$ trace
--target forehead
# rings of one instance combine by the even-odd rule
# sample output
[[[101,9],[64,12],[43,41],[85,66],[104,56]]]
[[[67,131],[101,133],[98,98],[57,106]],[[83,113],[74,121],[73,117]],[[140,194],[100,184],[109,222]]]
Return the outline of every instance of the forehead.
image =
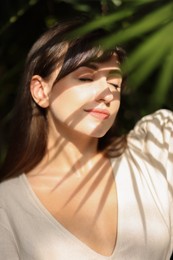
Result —
[[[111,69],[116,68],[120,68],[120,63],[122,63],[120,55],[116,50],[110,50],[102,51],[104,50],[100,48],[102,47],[95,48],[83,49],[83,47],[79,48],[80,46],[69,48],[68,49],[66,53],[60,70],[55,81],[57,81],[74,71],[81,67],[91,67],[96,70],[99,68],[100,69],[104,67],[104,69],[109,67]]]
[[[92,69],[96,71],[109,71],[109,73],[114,74],[114,73],[117,74],[117,73],[121,75],[120,63],[117,55],[115,54],[113,54],[110,58],[105,61],[101,61],[101,63],[99,60],[94,62],[89,62],[85,64],[85,66]]]

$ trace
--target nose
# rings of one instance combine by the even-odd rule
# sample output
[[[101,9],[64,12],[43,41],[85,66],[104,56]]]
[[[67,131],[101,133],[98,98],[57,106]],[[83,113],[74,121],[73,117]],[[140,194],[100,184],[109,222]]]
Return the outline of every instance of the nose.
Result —
[[[114,96],[110,88],[108,83],[107,83],[106,79],[102,79],[98,80],[96,84],[97,84],[95,88],[96,100],[98,102],[106,102],[104,103],[109,104],[114,98]]]

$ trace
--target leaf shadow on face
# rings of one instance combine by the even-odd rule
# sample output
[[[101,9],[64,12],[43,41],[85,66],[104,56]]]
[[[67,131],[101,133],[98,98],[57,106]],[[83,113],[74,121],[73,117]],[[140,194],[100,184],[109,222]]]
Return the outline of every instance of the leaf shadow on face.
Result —
[[[105,204],[115,182],[114,177],[112,171],[108,170],[110,167],[110,160],[103,156],[93,164],[92,168],[88,170],[88,171],[76,187],[71,193],[69,197],[65,203],[64,202],[64,207],[68,206],[69,203],[81,192],[82,192],[82,196],[75,210],[74,215],[78,213],[92,196],[99,186],[102,185],[102,190],[99,199],[98,203],[95,210],[95,215],[93,219],[93,225],[96,221],[104,208]],[[39,173],[41,176],[41,170],[47,167],[47,163],[51,164],[60,154],[65,147],[68,144],[69,140],[73,142],[77,146],[78,143],[82,142],[82,140],[76,139],[70,136],[68,141],[68,136],[64,136],[63,129],[57,129],[55,130],[59,132],[59,136],[52,146],[49,149],[48,153],[51,153],[51,149],[56,151],[52,157],[48,159],[48,163],[45,159],[45,163],[43,164]],[[65,173],[61,180],[56,182],[56,178],[51,174],[46,178],[55,179],[54,183],[54,187],[51,192],[56,192],[57,189],[62,187],[72,178],[74,174],[80,167],[83,168],[87,167],[88,160],[84,160],[82,154],[81,157],[76,160],[69,171]],[[83,118],[78,118],[78,110],[83,109],[82,107],[73,112],[66,120],[65,123],[68,128],[73,129],[88,115],[83,112]],[[97,132],[97,128],[100,128],[103,123],[105,122],[101,122],[94,130],[94,132]],[[100,96],[104,97],[106,94],[105,90],[99,93]],[[91,101],[92,108],[99,103]],[[105,108],[111,104],[104,104],[103,100],[101,100]],[[93,140],[89,137],[91,144],[96,139],[94,136]],[[80,138],[80,134],[75,134],[74,137]],[[118,100],[118,96],[115,95],[114,101]],[[114,114],[110,116],[113,117],[112,123],[114,118]],[[87,184],[88,190],[85,189]],[[55,95],[54,99],[58,98]],[[57,165],[57,172],[59,171]],[[56,129],[56,124],[54,124],[54,125]],[[91,136],[94,133],[90,133]],[[84,192],[81,191],[85,190]]]
[[[118,168],[114,168],[111,172],[107,170],[110,169],[110,159],[106,158],[105,157],[105,161],[102,156],[102,159],[99,159],[76,186],[71,192],[69,196],[65,201],[62,209],[66,207],[77,197],[79,193],[82,194],[74,212],[74,215],[79,213],[85,205],[92,197],[92,196],[102,183],[105,184],[101,186],[102,190],[97,204],[95,210],[95,214],[93,220],[93,226],[96,222],[102,212],[112,189],[116,189],[116,183],[115,178]],[[137,148],[131,148],[127,147],[127,151],[133,151],[128,158],[129,168],[129,172],[131,172],[133,183],[133,188],[137,194],[140,193],[136,179],[136,177],[139,173],[143,179],[143,172],[147,171],[147,167],[145,167],[147,164],[154,165],[155,169],[163,175],[165,170],[164,163],[155,158],[150,155],[150,157],[143,156],[141,152],[134,150]],[[87,164],[87,160],[84,160],[82,155],[81,157],[77,159],[70,170],[62,177],[60,181],[54,182],[54,187],[51,192],[53,192],[57,189],[61,187],[73,177],[74,173],[80,167],[85,167]],[[62,139],[63,133],[56,141],[52,149],[57,146],[58,148],[52,159],[53,160],[60,154],[62,150],[68,143],[67,139]],[[66,122],[73,129],[80,121],[77,115],[77,111],[70,115]],[[146,138],[152,143],[153,143],[162,149],[163,145],[152,133]],[[143,224],[145,230],[145,219],[142,201],[140,201],[140,195],[137,199],[139,206],[140,212]],[[159,122],[156,119],[155,121],[151,120],[151,122],[156,128],[160,128]],[[142,168],[139,163],[140,162],[136,162],[136,156],[144,163]],[[130,166],[135,163],[135,168],[137,169],[134,173],[134,168]],[[173,161],[173,156],[170,156],[170,160]],[[87,184],[87,191],[85,188]],[[54,178],[52,175],[50,178]],[[171,186],[168,188],[171,189]],[[79,142],[79,140],[76,141]]]
[[[89,199],[91,199],[94,192],[99,188],[99,184],[107,178],[102,187],[102,191],[100,195],[99,200],[94,211],[94,216],[92,220],[92,225],[94,226],[102,213],[104,211],[104,207],[107,202],[108,197],[112,189],[112,188],[116,188],[116,176],[118,171],[120,170],[119,174],[123,174],[123,167],[116,163],[112,172],[107,172],[108,166],[108,162],[102,160],[98,160],[94,166],[70,194],[64,204],[64,208],[74,199],[78,196],[79,193],[82,194],[74,212],[74,215],[79,213],[85,205]],[[165,177],[165,161],[159,161],[159,159],[153,155],[147,156],[140,149],[131,146],[131,148],[127,147],[126,154],[127,158],[128,158],[127,162],[129,170],[126,174],[130,174],[132,182],[132,188],[136,195],[136,200],[138,205],[141,222],[145,231],[147,227],[146,220],[147,222],[147,217],[145,214],[145,209],[146,205],[144,205],[140,195],[141,191],[138,182],[140,177],[142,183],[146,183],[148,187],[152,189],[153,186],[152,179],[150,179],[150,166],[155,166],[155,175],[159,175]],[[160,150],[165,146],[167,150],[169,146],[168,140],[165,140],[164,144],[153,134],[155,133],[150,133],[148,137],[148,142],[157,146]],[[73,169],[72,169],[64,175],[60,182],[55,183],[54,187],[52,191],[53,192],[60,187],[70,179],[74,173]],[[160,124],[158,120],[150,119],[146,122],[153,125],[156,129],[160,130]],[[74,170],[78,165],[78,163],[84,163],[81,157],[73,166]],[[168,184],[168,188],[171,194],[173,193],[172,185]],[[169,157],[170,160],[173,164],[173,153],[171,153]],[[135,135],[131,138],[135,138],[137,142],[142,136],[138,135],[136,139]],[[171,125],[167,126],[167,130],[171,133]],[[124,189],[124,197],[127,197],[128,195]],[[156,205],[161,212],[160,205]],[[89,183],[87,190],[84,187]],[[160,116],[163,116],[161,112],[160,111]],[[133,213],[133,206],[131,209]],[[133,141],[132,143],[129,145],[133,145]],[[162,221],[165,221],[164,217]]]

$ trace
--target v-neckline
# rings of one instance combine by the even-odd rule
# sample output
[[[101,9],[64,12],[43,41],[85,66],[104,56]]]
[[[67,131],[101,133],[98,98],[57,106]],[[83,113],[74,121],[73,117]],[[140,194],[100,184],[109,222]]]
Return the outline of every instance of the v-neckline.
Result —
[[[92,254],[100,258],[109,260],[113,259],[118,251],[119,245],[120,235],[119,231],[120,227],[119,225],[119,221],[121,218],[121,214],[119,206],[119,200],[120,202],[119,193],[119,186],[116,179],[117,172],[115,172],[115,163],[117,163],[117,167],[120,161],[119,158],[113,158],[115,159],[110,159],[110,161],[112,168],[114,178],[116,186],[117,192],[117,212],[118,210],[117,217],[117,229],[116,242],[113,250],[111,255],[109,256],[103,255],[91,248],[91,247],[81,240],[66,228],[55,218],[43,204],[33,190],[32,187],[24,173],[20,176],[22,181],[25,185],[25,190],[27,190],[28,195],[32,198],[33,206],[39,210],[44,216],[50,220],[52,224],[60,229],[66,234],[74,241],[84,248]]]

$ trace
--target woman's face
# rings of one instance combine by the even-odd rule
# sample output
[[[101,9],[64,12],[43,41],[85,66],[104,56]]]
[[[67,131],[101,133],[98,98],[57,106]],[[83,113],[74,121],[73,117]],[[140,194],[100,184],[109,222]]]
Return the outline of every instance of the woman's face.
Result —
[[[49,95],[49,109],[48,117],[53,124],[64,134],[69,134],[74,131],[87,136],[99,138],[105,135],[112,125],[116,117],[120,103],[120,97],[122,78],[118,60],[115,54],[108,61],[101,63],[90,63],[85,66],[80,67],[60,80],[53,86]],[[56,71],[52,76],[52,81],[57,77],[58,72]]]

